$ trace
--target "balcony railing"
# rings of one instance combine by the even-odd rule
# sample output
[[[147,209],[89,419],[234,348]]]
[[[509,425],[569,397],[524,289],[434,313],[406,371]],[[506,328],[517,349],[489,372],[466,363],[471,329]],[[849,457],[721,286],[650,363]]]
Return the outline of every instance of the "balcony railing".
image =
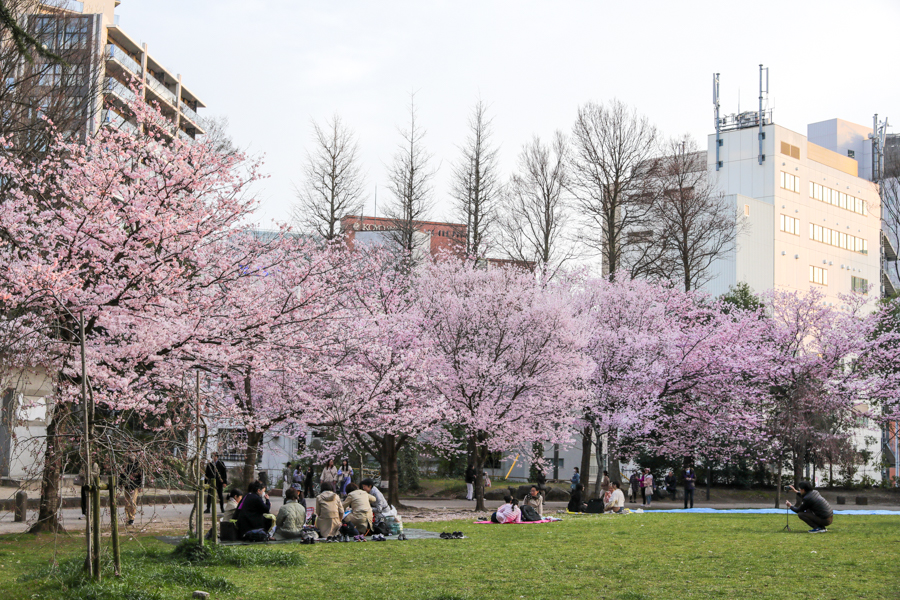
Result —
[[[174,107],[177,103],[175,94],[167,88],[155,78],[148,73],[146,79],[148,87]]]
[[[179,103],[183,115],[196,125],[202,127],[202,121],[198,114],[193,109],[183,102]]]
[[[137,126],[130,122],[114,111],[106,109],[102,111],[101,115],[102,123],[106,125],[133,133],[137,132]]]
[[[108,77],[105,79],[104,92],[114,94],[126,101],[136,101],[136,96],[132,90],[120,82],[115,79]]]
[[[106,51],[107,58],[116,61],[135,76],[140,77],[142,70],[139,63],[121,49],[112,44],[107,44]]]

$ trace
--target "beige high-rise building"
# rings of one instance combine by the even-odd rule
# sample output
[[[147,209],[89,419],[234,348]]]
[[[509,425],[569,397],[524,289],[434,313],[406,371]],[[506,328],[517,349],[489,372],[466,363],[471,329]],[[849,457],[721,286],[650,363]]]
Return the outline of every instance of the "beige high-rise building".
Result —
[[[59,87],[64,94],[68,94],[73,106],[84,106],[88,134],[104,123],[129,128],[124,107],[134,96],[134,88],[149,102],[158,104],[162,113],[173,123],[172,134],[187,139],[205,133],[202,120],[197,111],[206,105],[184,83],[181,76],[160,63],[150,52],[147,43],[140,43],[127,34],[115,12],[120,0],[88,0],[82,1],[43,2],[27,20],[27,28],[52,51],[64,57],[69,66],[61,65],[23,67],[43,69],[39,84]]]

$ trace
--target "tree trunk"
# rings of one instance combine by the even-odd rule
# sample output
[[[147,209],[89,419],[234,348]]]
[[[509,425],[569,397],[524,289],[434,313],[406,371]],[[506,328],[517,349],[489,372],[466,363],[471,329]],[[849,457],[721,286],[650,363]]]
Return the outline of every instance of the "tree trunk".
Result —
[[[627,487],[628,483],[622,481],[622,475],[619,460],[615,453],[617,449],[615,442],[617,438],[617,429],[611,429],[607,435],[607,452],[609,461],[609,465],[608,469],[610,474],[610,479],[613,481],[619,481],[622,485],[623,492]]]
[[[243,473],[244,483],[248,484],[256,479],[255,475],[258,459],[260,447],[265,433],[261,431],[247,431],[247,446],[245,454],[245,461],[243,467]],[[198,450],[198,458],[200,454]]]
[[[388,503],[398,508],[402,507],[399,500],[399,482],[398,453],[397,440],[395,436],[390,434],[384,436],[379,448],[379,460],[381,467],[381,471],[382,481],[388,480],[388,488],[381,491],[386,493],[386,499]]]
[[[476,477],[474,489],[476,501],[475,511],[486,511],[484,497],[484,479],[483,475],[484,471],[485,453],[485,449],[478,445],[475,454],[475,477]]]
[[[782,476],[781,469],[779,465],[780,461],[776,463],[776,484],[775,505],[775,509],[780,508],[780,502],[781,496],[780,496],[782,485]]]
[[[71,406],[64,402],[59,402],[52,408],[52,416],[47,426],[44,462],[38,520],[29,529],[29,533],[49,532],[66,532],[59,522],[58,517],[61,501],[61,479],[63,464],[63,453],[61,448],[63,437],[60,431],[60,426],[71,413]],[[91,471],[87,470],[85,474],[89,475]]]
[[[592,431],[591,427],[585,427],[582,433],[582,452],[580,470],[581,476],[580,480],[584,487],[585,492],[588,493],[590,489],[590,468]],[[597,481],[600,479],[600,470],[598,465]]]
[[[594,487],[593,498],[602,498],[602,492],[600,487],[602,480],[602,474],[604,465],[603,456],[603,440],[598,431],[594,444],[597,466],[598,466],[597,475]]]

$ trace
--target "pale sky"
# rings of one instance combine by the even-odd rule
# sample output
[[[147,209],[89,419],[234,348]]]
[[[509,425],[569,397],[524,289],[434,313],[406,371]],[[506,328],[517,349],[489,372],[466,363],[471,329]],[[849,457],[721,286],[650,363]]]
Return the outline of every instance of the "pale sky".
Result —
[[[400,140],[397,127],[407,124],[409,93],[415,90],[419,121],[428,132],[424,143],[435,158],[435,221],[449,216],[448,177],[466,134],[467,116],[478,97],[490,105],[504,173],[510,173],[522,144],[536,134],[546,139],[557,129],[569,132],[580,103],[620,98],[646,115],[666,135],[692,134],[704,148],[713,127],[712,72],[720,72],[723,114],[754,109],[758,103],[758,64],[770,67],[770,102],[776,123],[806,135],[806,124],[836,117],[870,126],[876,112],[900,126],[900,87],[892,33],[900,19],[900,3],[895,0],[710,2],[649,0],[642,2],[495,0],[385,0],[365,2],[358,0],[124,0],[117,10],[122,28],[171,71],[183,75],[185,84],[209,106],[200,115],[227,116],[235,143],[265,157],[265,171],[271,176],[259,185],[260,225],[288,218],[310,138],[310,122],[337,113],[357,132],[370,191],[366,212],[372,215],[375,186],[380,208],[388,200],[386,166]]]

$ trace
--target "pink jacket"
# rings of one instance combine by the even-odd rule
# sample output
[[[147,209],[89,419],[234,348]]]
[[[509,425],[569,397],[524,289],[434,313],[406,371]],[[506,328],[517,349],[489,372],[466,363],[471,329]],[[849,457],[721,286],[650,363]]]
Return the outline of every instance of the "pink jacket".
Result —
[[[521,523],[521,512],[518,506],[514,506],[510,504],[504,504],[496,511],[497,519],[501,523]]]

